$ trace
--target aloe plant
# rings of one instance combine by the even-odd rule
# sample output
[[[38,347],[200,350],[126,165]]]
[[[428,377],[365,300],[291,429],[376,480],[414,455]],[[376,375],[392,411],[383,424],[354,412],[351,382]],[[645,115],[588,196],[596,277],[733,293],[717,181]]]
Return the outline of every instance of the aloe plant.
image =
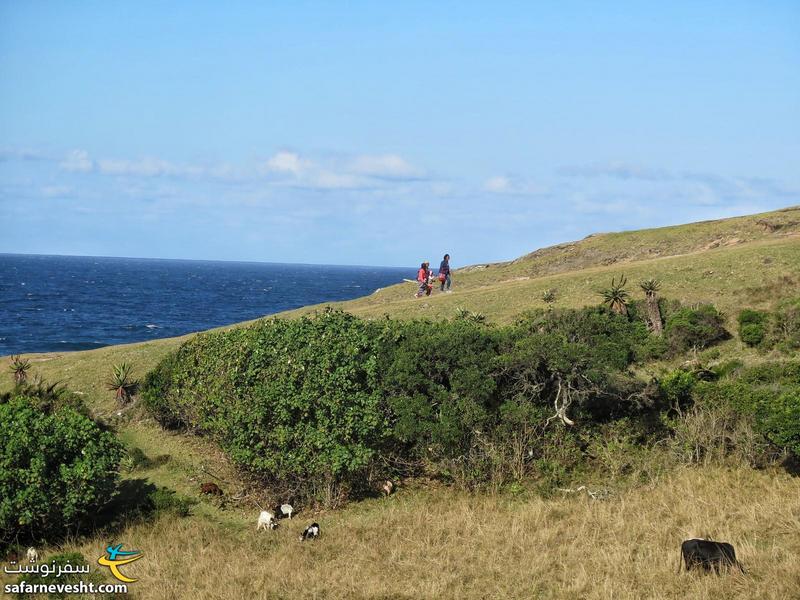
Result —
[[[662,335],[663,329],[663,324],[657,297],[657,293],[661,288],[661,283],[657,280],[653,278],[649,278],[640,282],[639,286],[646,294],[648,328],[656,335]]]
[[[27,379],[27,374],[31,367],[29,359],[23,359],[18,355],[11,356],[11,369],[14,375],[15,384],[19,385],[23,384]]]
[[[626,277],[622,275],[617,283],[616,278],[612,278],[611,286],[599,292],[604,298],[603,303],[609,305],[612,311],[618,314],[627,315],[628,313],[627,307],[629,302],[629,295],[625,288],[627,281]]]
[[[137,383],[131,376],[132,366],[128,363],[124,362],[112,367],[112,376],[107,383],[108,389],[115,392],[115,398],[119,403],[124,404],[128,402],[135,391]]]

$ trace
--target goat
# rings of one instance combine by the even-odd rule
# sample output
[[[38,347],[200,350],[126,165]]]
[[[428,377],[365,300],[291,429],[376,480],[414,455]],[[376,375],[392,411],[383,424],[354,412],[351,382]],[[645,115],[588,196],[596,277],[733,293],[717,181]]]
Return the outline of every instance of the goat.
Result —
[[[287,518],[291,519],[294,509],[290,504],[286,503],[276,506],[274,511],[277,518]]]
[[[220,487],[216,484],[212,482],[206,482],[201,485],[201,493],[206,495],[221,496],[224,494]]]
[[[319,537],[320,533],[320,527],[318,523],[314,522],[306,528],[303,532],[300,537],[300,541],[304,541],[310,539],[315,539]]]
[[[271,529],[275,529],[277,525],[274,514],[266,510],[262,510],[259,516],[257,523],[257,531],[262,529],[266,530],[267,528]]]
[[[381,488],[382,492],[387,496],[391,495],[394,489],[394,485],[392,481],[390,480],[386,480],[383,484]]]
[[[37,550],[33,547],[28,547],[26,555],[29,562],[34,563],[39,561],[39,555]]]

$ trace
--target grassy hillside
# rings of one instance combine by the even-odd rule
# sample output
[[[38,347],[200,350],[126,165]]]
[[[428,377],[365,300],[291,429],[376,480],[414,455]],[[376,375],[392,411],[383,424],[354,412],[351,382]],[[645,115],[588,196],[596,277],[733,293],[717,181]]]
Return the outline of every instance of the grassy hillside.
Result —
[[[202,498],[189,519],[165,519],[124,528],[117,539],[144,549],[151,558],[132,565],[136,598],[178,598],[191,593],[210,598],[345,597],[381,598],[496,597],[576,597],[594,598],[689,597],[788,598],[800,585],[800,548],[794,535],[800,525],[800,480],[784,474],[736,467],[651,475],[647,488],[613,489],[610,498],[599,503],[571,495],[547,500],[522,492],[518,497],[472,496],[448,489],[403,489],[393,498],[358,503],[338,512],[318,515],[326,536],[317,544],[297,546],[295,525],[256,536],[254,504],[235,504],[223,509]],[[800,296],[800,207],[765,214],[658,229],[594,235],[580,241],[543,249],[510,262],[469,267],[454,272],[454,293],[414,299],[415,284],[401,284],[337,306],[369,318],[450,318],[459,307],[482,313],[492,322],[508,323],[525,310],[544,306],[543,291],[555,289],[557,307],[576,307],[600,302],[597,292],[615,276],[626,274],[633,297],[642,297],[635,282],[651,276],[663,281],[662,295],[688,302],[710,301],[726,312],[730,321],[741,307],[769,308],[783,298]],[[104,383],[113,364],[128,360],[140,378],[187,336],[80,352],[31,355],[34,375],[62,383],[80,394],[97,417],[116,426],[124,442],[151,457],[167,457],[127,476],[197,497],[200,481],[219,481],[231,493],[243,487],[238,475],[218,448],[204,439],[162,431],[137,405],[119,410]],[[719,579],[675,575],[679,538],[705,534],[735,540],[752,575]],[[758,362],[763,357],[733,338],[720,347],[721,354]],[[88,539],[66,545],[95,560],[106,540]],[[1,359],[0,391],[12,385],[5,359]],[[319,308],[309,307],[285,314],[293,317]]]

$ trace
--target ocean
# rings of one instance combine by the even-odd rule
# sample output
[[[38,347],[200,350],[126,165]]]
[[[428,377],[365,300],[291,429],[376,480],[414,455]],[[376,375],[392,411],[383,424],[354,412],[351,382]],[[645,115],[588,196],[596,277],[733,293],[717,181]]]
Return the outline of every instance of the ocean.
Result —
[[[175,336],[252,319],[311,304],[356,298],[415,275],[414,268],[310,265],[264,263],[0,254],[0,356],[19,353],[81,350]]]

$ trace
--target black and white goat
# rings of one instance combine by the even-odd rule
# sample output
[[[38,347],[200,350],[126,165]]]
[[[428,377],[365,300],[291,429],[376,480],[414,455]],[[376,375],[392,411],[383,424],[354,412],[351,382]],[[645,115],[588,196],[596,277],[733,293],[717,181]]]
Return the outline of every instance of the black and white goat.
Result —
[[[300,541],[303,541],[311,539],[315,539],[319,537],[320,533],[320,527],[318,523],[314,522],[306,528],[303,532],[300,537]]]

